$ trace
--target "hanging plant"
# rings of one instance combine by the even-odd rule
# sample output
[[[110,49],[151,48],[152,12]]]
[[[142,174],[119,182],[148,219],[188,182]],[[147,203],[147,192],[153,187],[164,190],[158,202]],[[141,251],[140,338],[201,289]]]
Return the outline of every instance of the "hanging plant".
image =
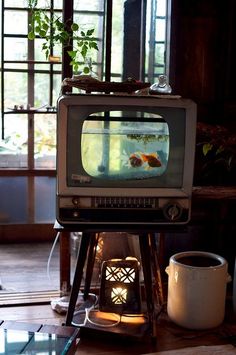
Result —
[[[72,43],[72,49],[67,52],[71,60],[70,65],[73,65],[73,70],[76,74],[82,64],[82,72],[85,74],[89,74],[92,69],[92,54],[94,50],[97,51],[98,49],[97,43],[94,37],[94,28],[84,30],[79,24],[68,21],[68,23],[63,23],[61,16],[58,16],[55,12],[48,8],[42,9],[37,8],[38,0],[28,0],[28,6],[30,10],[30,20],[28,36],[28,40],[33,40],[36,38],[40,38],[44,39],[42,46],[42,50],[44,51],[46,59],[49,59],[52,52],[53,47],[59,44],[63,47],[69,47]]]

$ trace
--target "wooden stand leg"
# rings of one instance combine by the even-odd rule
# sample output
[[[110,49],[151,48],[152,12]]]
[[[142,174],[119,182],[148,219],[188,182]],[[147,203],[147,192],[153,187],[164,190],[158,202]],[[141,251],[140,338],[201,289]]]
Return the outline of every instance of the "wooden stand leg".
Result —
[[[99,233],[95,233],[91,235],[89,251],[88,256],[88,260],[87,265],[85,278],[84,295],[84,299],[87,299],[88,295],[89,295],[92,277],[94,266],[95,259],[96,255],[96,250],[98,242],[99,237]]]
[[[69,303],[66,319],[66,324],[67,326],[71,325],[76,304],[81,284],[85,262],[87,257],[88,250],[90,243],[91,234],[89,233],[82,233],[81,243],[78,255],[77,260],[74,277]]]
[[[69,294],[71,288],[70,279],[70,232],[66,231],[61,231],[57,233],[59,233],[60,249],[60,292],[61,296],[64,296]]]
[[[161,272],[159,264],[158,255],[157,244],[156,240],[155,235],[153,232],[151,235],[150,233],[150,246],[152,262],[153,275],[155,284],[155,291],[156,295],[154,304],[159,304],[159,308],[161,308],[164,302],[164,297],[163,292],[162,281]]]
[[[152,334],[150,335],[153,337],[157,336],[156,335],[155,325],[154,320],[154,303],[152,287],[152,277],[151,256],[150,249],[149,234],[146,233],[139,236],[140,251],[141,255],[142,263],[144,279],[145,290],[146,292],[146,296],[147,312]]]

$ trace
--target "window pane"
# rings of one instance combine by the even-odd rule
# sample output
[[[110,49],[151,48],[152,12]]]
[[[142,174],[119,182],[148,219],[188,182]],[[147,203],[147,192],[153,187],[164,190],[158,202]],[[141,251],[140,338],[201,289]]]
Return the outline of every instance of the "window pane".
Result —
[[[112,45],[111,70],[113,74],[117,74],[122,75],[123,71],[123,29],[124,7],[124,0],[121,0],[113,2],[113,12],[116,16],[113,16],[112,30]]]
[[[156,41],[165,41],[166,31],[166,27],[165,29],[166,24],[166,20],[164,19],[157,19],[156,22]]]
[[[104,0],[95,0],[91,1],[85,0],[74,0],[74,10],[82,10],[99,11],[103,11],[104,5]]]
[[[43,51],[42,50],[42,45],[45,41],[45,40],[37,38],[34,42],[35,46],[35,60],[38,61],[44,61],[46,60],[45,56],[45,52]]]
[[[27,7],[28,1],[26,0],[5,0],[5,7],[17,7],[22,8]]]
[[[55,200],[56,189],[55,184],[56,186],[56,179],[53,177],[35,177],[35,222],[38,223],[51,223],[55,221],[55,211],[56,209],[55,204],[56,198]]]
[[[26,34],[28,33],[27,16],[27,12],[25,11],[5,11],[4,28],[5,35],[6,34]]]
[[[0,141],[0,168],[18,168],[27,167],[27,127],[28,125],[27,116],[23,114],[10,114],[5,116],[5,139]]]
[[[50,5],[50,0],[38,0],[37,7],[40,8],[48,8]]]
[[[53,55],[57,56],[62,57],[62,45],[60,44],[56,44],[53,48]]]
[[[35,130],[34,135],[35,133],[35,152],[34,150],[35,166],[37,168],[46,168],[48,169],[55,168],[56,164],[56,114],[39,114],[35,116],[35,124],[34,126]]]
[[[54,8],[57,9],[62,9],[63,5],[63,1],[61,0],[54,0]]]
[[[163,44],[156,44],[155,47],[155,63],[159,65],[164,65],[165,53],[165,45]]]
[[[81,30],[95,29],[95,31],[94,35],[97,36],[100,31],[100,16],[99,16],[95,14],[76,14],[78,13],[74,14],[74,22],[75,22],[79,25]]]
[[[16,69],[20,70],[24,71],[22,70],[27,70],[28,66],[25,62],[25,64],[19,63],[12,62],[14,63],[6,63],[5,65],[5,69],[15,70]]]
[[[0,177],[0,192],[1,196],[0,203],[0,218],[1,224],[10,223],[27,223],[27,177]]]
[[[164,68],[165,70],[164,66],[158,66],[154,68],[154,75],[157,76],[158,76],[164,73]]]
[[[62,82],[62,79],[61,74],[58,74],[53,76],[53,106],[55,106],[56,108],[58,98],[60,94]]]
[[[156,12],[157,16],[166,16],[166,0],[156,0],[156,6],[157,10]]]
[[[4,74],[5,94],[4,92],[5,98],[5,99],[4,103],[5,109],[14,107],[14,105],[27,105],[27,73],[9,72],[5,72]]]
[[[4,43],[4,54],[5,60],[26,60],[27,58],[27,49],[28,51],[27,44],[27,40],[22,38],[5,38]]]
[[[49,93],[50,89],[49,84],[49,74],[44,74],[38,73],[36,74],[35,75],[35,106],[38,107],[39,107],[50,104],[49,103]]]
[[[53,177],[4,177],[0,177],[0,192],[1,196],[0,203],[0,224],[19,223],[25,223],[29,222],[30,209],[35,212],[34,221],[37,223],[51,223],[55,221],[55,201],[56,179]],[[34,206],[29,209],[28,203],[29,199],[28,195],[30,190],[30,186],[34,186],[33,200]]]
[[[47,71],[49,74],[50,66],[49,61],[48,64],[42,63],[38,64],[34,64],[34,69],[40,71]]]

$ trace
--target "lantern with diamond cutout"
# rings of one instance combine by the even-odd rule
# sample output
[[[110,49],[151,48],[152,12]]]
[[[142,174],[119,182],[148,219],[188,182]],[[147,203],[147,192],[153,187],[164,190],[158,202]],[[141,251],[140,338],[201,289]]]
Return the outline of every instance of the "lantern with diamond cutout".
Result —
[[[100,294],[99,301],[99,310],[105,312],[112,312],[120,314],[125,314],[140,313],[141,309],[140,289],[139,280],[139,261],[135,258],[129,257],[125,259],[113,259],[104,261],[102,265],[101,278]]]

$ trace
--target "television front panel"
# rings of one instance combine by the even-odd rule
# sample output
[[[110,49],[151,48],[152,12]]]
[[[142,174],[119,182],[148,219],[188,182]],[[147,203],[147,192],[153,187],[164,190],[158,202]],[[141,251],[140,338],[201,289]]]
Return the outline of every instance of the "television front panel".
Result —
[[[194,163],[196,124],[196,104],[189,100],[179,98],[161,99],[154,96],[118,95],[69,94],[59,98],[58,105],[57,175],[57,221],[62,224],[78,224],[84,227],[94,225],[128,225],[185,224],[190,220],[192,186]]]

